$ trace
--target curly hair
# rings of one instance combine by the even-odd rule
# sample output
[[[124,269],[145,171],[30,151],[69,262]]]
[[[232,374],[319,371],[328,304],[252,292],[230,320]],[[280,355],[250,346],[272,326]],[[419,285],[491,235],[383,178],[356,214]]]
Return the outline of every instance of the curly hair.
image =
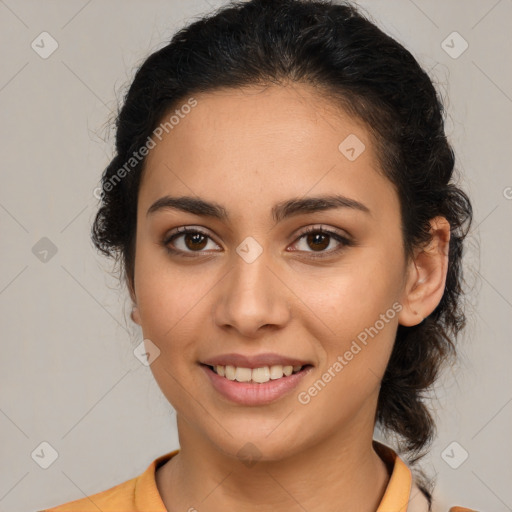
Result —
[[[444,107],[431,79],[407,49],[382,31],[351,2],[334,3],[320,0],[250,0],[232,2],[179,30],[166,46],[151,54],[137,71],[116,118],[116,154],[102,174],[101,204],[92,227],[92,239],[97,249],[107,256],[114,256],[129,287],[133,287],[137,199],[145,159],[141,159],[115,184],[113,180],[169,112],[191,94],[256,84],[284,84],[289,82],[309,84],[365,124],[377,150],[381,172],[394,184],[400,203],[405,256],[410,258],[414,249],[430,241],[430,220],[437,216],[444,216],[450,224],[449,260],[444,294],[436,309],[417,326],[399,326],[391,357],[381,384],[375,422],[385,431],[398,436],[400,450],[405,451],[411,464],[419,459],[434,437],[435,425],[431,414],[423,401],[424,395],[434,382],[443,363],[456,355],[455,340],[466,321],[462,305],[462,265],[463,243],[472,222],[472,208],[469,198],[454,182],[455,157],[444,131]]]

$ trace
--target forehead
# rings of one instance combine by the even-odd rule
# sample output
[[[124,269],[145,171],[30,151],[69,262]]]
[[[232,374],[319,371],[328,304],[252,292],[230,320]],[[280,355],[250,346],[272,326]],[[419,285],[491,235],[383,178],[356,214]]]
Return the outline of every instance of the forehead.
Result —
[[[269,204],[292,196],[299,197],[309,193],[329,193],[337,191],[361,201],[364,196],[368,201],[377,203],[392,199],[394,191],[391,184],[379,171],[377,156],[368,130],[362,122],[351,116],[312,86],[301,84],[283,86],[254,86],[237,89],[230,88],[192,95],[198,104],[180,115],[179,119],[148,154],[139,199],[146,204],[165,194],[197,195],[224,202],[243,197],[269,199]],[[186,97],[174,110],[188,102]]]

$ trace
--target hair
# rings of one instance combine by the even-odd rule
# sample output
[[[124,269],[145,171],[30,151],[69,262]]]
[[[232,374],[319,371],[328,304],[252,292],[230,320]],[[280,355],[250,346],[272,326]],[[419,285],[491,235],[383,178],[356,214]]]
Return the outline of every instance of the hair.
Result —
[[[397,436],[399,449],[407,454],[410,463],[417,462],[433,439],[436,430],[433,418],[423,400],[434,382],[443,363],[455,356],[455,339],[466,322],[462,304],[462,265],[463,243],[472,222],[472,208],[469,198],[454,182],[455,157],[444,131],[444,106],[430,78],[408,50],[382,31],[351,2],[336,3],[320,0],[251,0],[232,2],[179,30],[167,45],[151,54],[137,70],[116,118],[115,156],[103,172],[101,203],[92,227],[92,239],[97,249],[107,256],[114,257],[128,286],[133,289],[136,224],[138,192],[145,161],[144,157],[112,187],[112,180],[119,171],[145,143],[159,124],[181,101],[195,93],[257,85],[307,84],[365,124],[376,147],[381,172],[394,184],[400,202],[404,251],[407,258],[431,239],[430,220],[437,216],[445,217],[450,225],[449,259],[445,289],[441,300],[433,312],[413,328],[399,325],[393,349],[381,386],[375,421],[383,430]],[[422,487],[430,501],[430,493]]]

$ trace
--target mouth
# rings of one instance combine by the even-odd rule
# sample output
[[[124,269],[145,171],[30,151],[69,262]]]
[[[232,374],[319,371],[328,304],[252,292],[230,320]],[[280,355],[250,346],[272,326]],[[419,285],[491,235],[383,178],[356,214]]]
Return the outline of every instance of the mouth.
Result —
[[[275,364],[250,368],[241,366],[225,365],[212,365],[199,363],[212,387],[217,393],[229,402],[245,406],[262,406],[270,404],[284,398],[292,393],[313,369],[313,365],[309,364],[299,365],[279,365]]]
[[[262,384],[281,379],[301,372],[312,366],[309,363],[304,365],[279,365],[263,366],[255,368],[239,367],[231,365],[204,365],[217,375],[231,381],[236,381],[241,383]]]

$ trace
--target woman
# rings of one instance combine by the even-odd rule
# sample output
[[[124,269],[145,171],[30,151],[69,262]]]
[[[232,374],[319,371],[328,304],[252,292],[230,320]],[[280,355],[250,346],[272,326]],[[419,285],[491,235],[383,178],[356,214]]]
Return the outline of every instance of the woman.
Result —
[[[143,329],[145,356],[160,388],[176,411],[180,448],[153,461],[142,475],[89,497],[49,509],[53,512],[88,511],[216,511],[233,509],[251,511],[430,511],[432,487],[408,469],[424,454],[434,434],[434,423],[422,397],[435,380],[442,363],[455,353],[454,342],[465,321],[460,301],[462,244],[472,219],[470,200],[453,182],[454,155],[444,133],[443,108],[430,79],[410,53],[359,13],[354,5],[294,0],[253,0],[229,5],[179,31],[165,47],[151,55],[136,73],[118,117],[115,157],[102,175],[101,206],[93,227],[93,241],[105,255],[117,255],[134,307],[131,318]],[[394,449],[372,439],[376,426],[398,441]]]

